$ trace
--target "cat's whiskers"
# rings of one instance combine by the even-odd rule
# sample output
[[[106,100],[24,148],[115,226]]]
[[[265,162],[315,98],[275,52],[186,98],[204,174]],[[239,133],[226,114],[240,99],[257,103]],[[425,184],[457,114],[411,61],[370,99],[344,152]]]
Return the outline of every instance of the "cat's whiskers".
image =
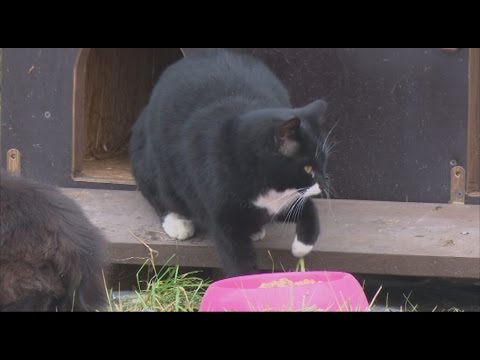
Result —
[[[281,206],[278,207],[276,212],[274,213],[272,217],[271,222],[273,222],[278,215],[278,214],[283,212],[291,206],[292,204],[298,197],[296,193],[292,193]]]
[[[298,222],[301,213],[303,210],[303,206],[304,208],[306,201],[310,198],[306,196],[305,196],[303,197],[302,197],[300,202],[297,207],[294,218],[296,222],[297,220]]]
[[[320,135],[317,140],[317,142],[315,154],[315,159],[317,159],[319,154],[319,148],[321,140],[321,139]]]
[[[267,205],[268,206],[280,200],[284,200],[282,201],[284,202],[275,207],[277,208],[276,209],[271,218],[270,222],[274,221],[278,215],[280,213],[284,212],[292,203],[295,200],[300,196],[298,190],[296,190],[283,195],[280,197],[266,203]]]
[[[291,192],[286,193],[279,197],[268,202],[266,202],[266,205],[270,205],[274,203],[287,197],[294,196],[298,196],[300,192],[306,189],[308,189],[308,187],[303,187],[305,188],[294,189],[293,188]]]
[[[324,150],[325,156],[328,157],[335,152],[332,151],[338,143],[334,141],[330,141]]]
[[[322,151],[323,149],[324,153],[328,153],[324,150],[327,148],[328,140],[329,137],[337,125],[338,125],[339,121],[338,119],[327,134],[324,140],[323,146],[322,147]]]
[[[308,196],[304,196],[300,198],[298,203],[295,205],[295,209],[293,215],[293,220],[296,222],[298,222],[300,216],[306,203],[306,202],[309,198]]]
[[[297,197],[285,210],[284,223],[289,222],[290,219],[292,215],[296,205],[300,200],[300,197]]]
[[[310,197],[302,194],[302,196],[297,199],[296,200],[290,207],[282,224],[282,232],[284,227],[290,219],[294,220],[296,222],[298,221],[300,216],[307,201]]]
[[[329,179],[326,185],[326,189],[328,192],[330,197],[330,195],[333,195],[334,197],[338,197],[338,194],[334,188],[331,184],[330,180]]]
[[[294,213],[297,205],[303,198],[304,197],[299,197],[295,199],[295,200],[289,207],[283,222],[282,223],[282,233],[286,225],[292,217],[293,220],[292,216]]]
[[[284,212],[290,209],[290,208],[296,200],[300,197],[301,197],[301,191],[308,189],[307,187],[303,188],[300,188],[277,199],[269,203],[273,203],[273,202],[281,199],[287,197],[286,201],[280,206],[279,205],[278,209],[273,216],[271,221],[273,221],[278,214],[282,212]]]
[[[331,180],[329,176],[327,176],[329,175],[325,176],[325,188],[324,186],[325,194],[326,198],[328,202],[329,214],[332,214],[334,218],[336,218],[335,214],[333,210],[331,201],[331,197],[332,193],[335,197],[338,197],[338,195],[334,189],[331,185]]]

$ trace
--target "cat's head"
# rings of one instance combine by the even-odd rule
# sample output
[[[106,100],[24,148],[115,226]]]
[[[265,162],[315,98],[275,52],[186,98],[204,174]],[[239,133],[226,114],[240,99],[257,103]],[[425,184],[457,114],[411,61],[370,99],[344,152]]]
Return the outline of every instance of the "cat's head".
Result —
[[[329,186],[329,179],[326,172],[328,154],[331,149],[331,144],[329,140],[329,134],[325,130],[325,114],[328,104],[322,100],[317,100],[304,107],[292,109],[272,109],[264,112],[261,116],[269,118],[270,128],[268,136],[273,140],[269,142],[268,156],[264,157],[268,186],[278,191],[289,189],[296,189],[307,197],[327,193]]]

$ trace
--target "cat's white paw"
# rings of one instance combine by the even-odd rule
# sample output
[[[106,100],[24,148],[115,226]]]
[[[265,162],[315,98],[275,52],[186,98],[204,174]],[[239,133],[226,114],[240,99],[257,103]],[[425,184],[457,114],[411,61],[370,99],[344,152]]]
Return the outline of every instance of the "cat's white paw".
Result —
[[[169,213],[165,218],[162,225],[164,229],[168,236],[174,239],[181,240],[185,240],[193,236],[195,231],[194,225],[192,221],[185,218],[175,213]]]
[[[296,236],[292,245],[292,254],[296,257],[302,257],[308,254],[313,249],[313,245],[307,245],[299,241],[297,237]]]
[[[263,228],[258,232],[251,235],[250,237],[252,241],[259,241],[265,238],[266,233],[265,228],[261,227]]]

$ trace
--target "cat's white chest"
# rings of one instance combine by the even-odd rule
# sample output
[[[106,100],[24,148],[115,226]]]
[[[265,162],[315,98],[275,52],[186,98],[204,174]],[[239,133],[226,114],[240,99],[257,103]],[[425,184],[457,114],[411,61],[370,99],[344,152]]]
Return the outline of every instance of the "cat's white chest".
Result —
[[[270,215],[276,215],[282,210],[293,204],[296,200],[303,196],[295,189],[288,189],[281,192],[274,190],[270,190],[258,196],[253,202],[254,205],[260,208],[266,209]]]

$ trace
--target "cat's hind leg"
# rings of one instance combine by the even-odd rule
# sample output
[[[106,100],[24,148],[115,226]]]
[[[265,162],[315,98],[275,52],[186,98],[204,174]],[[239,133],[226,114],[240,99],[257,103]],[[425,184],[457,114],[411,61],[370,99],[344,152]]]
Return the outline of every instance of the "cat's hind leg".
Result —
[[[139,190],[143,196],[151,205],[155,210],[159,217],[166,215],[166,209],[161,200],[157,187],[157,181],[158,175],[156,172],[150,155],[152,151],[146,138],[144,129],[145,125],[145,109],[141,114],[133,129],[129,144],[129,151],[131,168]]]
[[[165,208],[164,217],[162,220],[162,226],[166,234],[171,238],[175,240],[186,240],[192,237],[195,232],[195,227],[194,223],[191,219],[191,212],[185,201],[182,200],[182,197],[177,194],[178,188],[172,184],[173,181],[162,174],[160,179],[162,180],[157,183],[158,197],[162,199],[162,203]]]
[[[228,205],[218,211],[214,219],[215,226],[212,232],[218,253],[222,262],[223,268],[227,276],[233,276],[254,273],[258,273],[255,250],[253,243],[254,239],[259,240],[264,236],[263,223],[263,210],[248,209],[240,206]]]

